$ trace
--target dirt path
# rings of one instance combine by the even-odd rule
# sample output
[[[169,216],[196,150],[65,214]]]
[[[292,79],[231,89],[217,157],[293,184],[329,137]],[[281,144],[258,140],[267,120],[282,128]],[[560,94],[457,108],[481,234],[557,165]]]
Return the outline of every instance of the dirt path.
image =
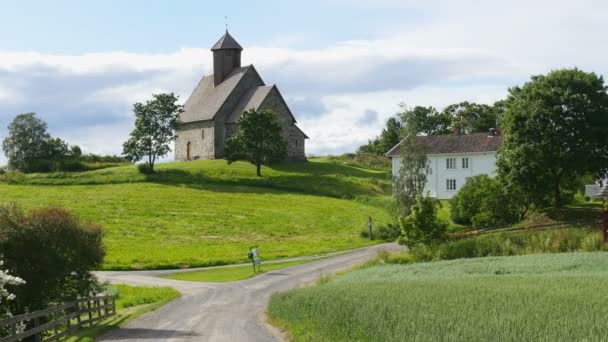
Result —
[[[400,249],[397,244],[384,244],[359,249],[346,253],[291,267],[265,273],[259,276],[241,281],[228,283],[207,283],[183,281],[160,278],[157,276],[164,273],[151,271],[117,272],[97,272],[98,278],[115,283],[155,286],[170,286],[182,292],[182,297],[153,312],[144,315],[121,328],[110,332],[98,339],[102,341],[277,341],[278,339],[262,321],[263,314],[271,294],[307,284],[320,278],[360,264],[374,257],[379,249]]]

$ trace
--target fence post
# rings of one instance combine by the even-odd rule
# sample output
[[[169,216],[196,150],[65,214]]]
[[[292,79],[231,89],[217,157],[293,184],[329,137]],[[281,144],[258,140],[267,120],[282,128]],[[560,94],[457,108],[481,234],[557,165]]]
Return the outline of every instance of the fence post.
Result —
[[[36,342],[40,342],[41,340],[41,336],[42,332],[38,332],[40,333],[35,334],[35,340]],[[34,320],[34,327],[38,327],[40,325],[39,322],[39,317],[36,317]]]
[[[88,315],[89,319],[89,326],[92,326],[92,316],[91,301],[89,300],[87,300]]]
[[[102,313],[101,302],[98,298],[96,301],[98,316],[98,318],[102,316]]]

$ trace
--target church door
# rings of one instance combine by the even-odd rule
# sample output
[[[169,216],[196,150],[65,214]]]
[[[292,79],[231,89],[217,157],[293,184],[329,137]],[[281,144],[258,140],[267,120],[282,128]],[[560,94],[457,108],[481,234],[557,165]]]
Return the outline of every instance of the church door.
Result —
[[[187,145],[187,160],[192,160],[192,146],[191,142],[188,142]]]

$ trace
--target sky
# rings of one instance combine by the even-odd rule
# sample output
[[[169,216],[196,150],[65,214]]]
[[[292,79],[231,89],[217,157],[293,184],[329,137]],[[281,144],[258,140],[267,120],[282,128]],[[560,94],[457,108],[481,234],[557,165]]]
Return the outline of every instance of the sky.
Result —
[[[209,49],[223,34],[227,22],[229,31],[243,47],[243,65],[253,64],[267,84],[276,84],[295,114],[298,124],[309,137],[306,148],[308,154],[319,155],[351,152],[379,134],[386,120],[399,111],[399,104],[441,107],[464,100],[490,104],[505,97],[509,87],[524,84],[532,75],[546,73],[557,68],[576,67],[605,76],[608,72],[608,36],[605,31],[608,20],[608,2],[588,0],[572,1],[519,0],[503,1],[318,0],[298,1],[187,1],[129,0],[80,1],[72,0],[38,1],[0,1],[0,140],[6,136],[8,123],[19,113],[34,112],[48,123],[50,133],[82,148],[87,153],[118,154],[133,127],[132,104],[150,99],[153,93],[175,92],[184,103],[202,76],[211,72],[212,56]]]

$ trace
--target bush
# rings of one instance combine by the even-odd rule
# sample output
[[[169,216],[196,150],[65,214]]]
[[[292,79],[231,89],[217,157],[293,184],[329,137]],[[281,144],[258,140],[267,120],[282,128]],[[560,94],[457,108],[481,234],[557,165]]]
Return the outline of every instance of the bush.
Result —
[[[0,176],[5,175],[7,173],[7,169],[4,167],[0,167]]]
[[[390,223],[385,225],[380,225],[376,230],[375,234],[379,239],[387,241],[394,241],[396,240],[400,237],[401,233],[401,228],[398,224],[394,224]]]
[[[608,250],[608,246],[604,244],[601,232],[570,228],[568,229],[559,229],[536,232],[507,232],[490,234],[438,244],[423,246],[416,246],[410,249],[411,258],[418,262],[492,256],[508,256],[541,253],[558,253],[580,251],[593,251]]]
[[[19,313],[43,309],[53,304],[74,300],[79,297],[92,295],[100,290],[96,279],[89,271],[101,266],[105,253],[102,243],[102,229],[98,226],[82,223],[74,216],[61,208],[50,208],[37,210],[26,216],[16,204],[0,206],[0,246],[7,268],[13,274],[26,280],[26,284],[14,290],[17,296],[14,312]]]
[[[151,166],[147,163],[142,163],[137,165],[138,171],[143,174],[149,174],[153,173],[152,170]]]
[[[357,167],[362,167],[381,170],[385,170],[391,168],[391,160],[383,155],[378,155],[370,153],[346,153],[339,156],[327,156],[328,160],[345,165]]]
[[[451,207],[451,219],[456,223],[467,225],[471,225],[476,228],[489,227],[511,224],[519,221],[525,213],[528,208],[522,207],[522,203],[515,194],[510,194],[505,192],[504,188],[497,179],[489,178],[486,174],[470,178],[467,182],[450,201]]]
[[[19,171],[9,171],[4,174],[0,176],[0,181],[2,181],[8,183],[20,183],[25,178],[25,174]]]
[[[441,221],[437,217],[437,206],[442,204],[435,199],[428,197],[424,197],[418,196],[411,208],[410,214],[404,218],[400,218],[400,222],[402,233],[399,239],[399,243],[412,247],[419,244],[429,244],[443,239],[447,230],[447,224]]]

